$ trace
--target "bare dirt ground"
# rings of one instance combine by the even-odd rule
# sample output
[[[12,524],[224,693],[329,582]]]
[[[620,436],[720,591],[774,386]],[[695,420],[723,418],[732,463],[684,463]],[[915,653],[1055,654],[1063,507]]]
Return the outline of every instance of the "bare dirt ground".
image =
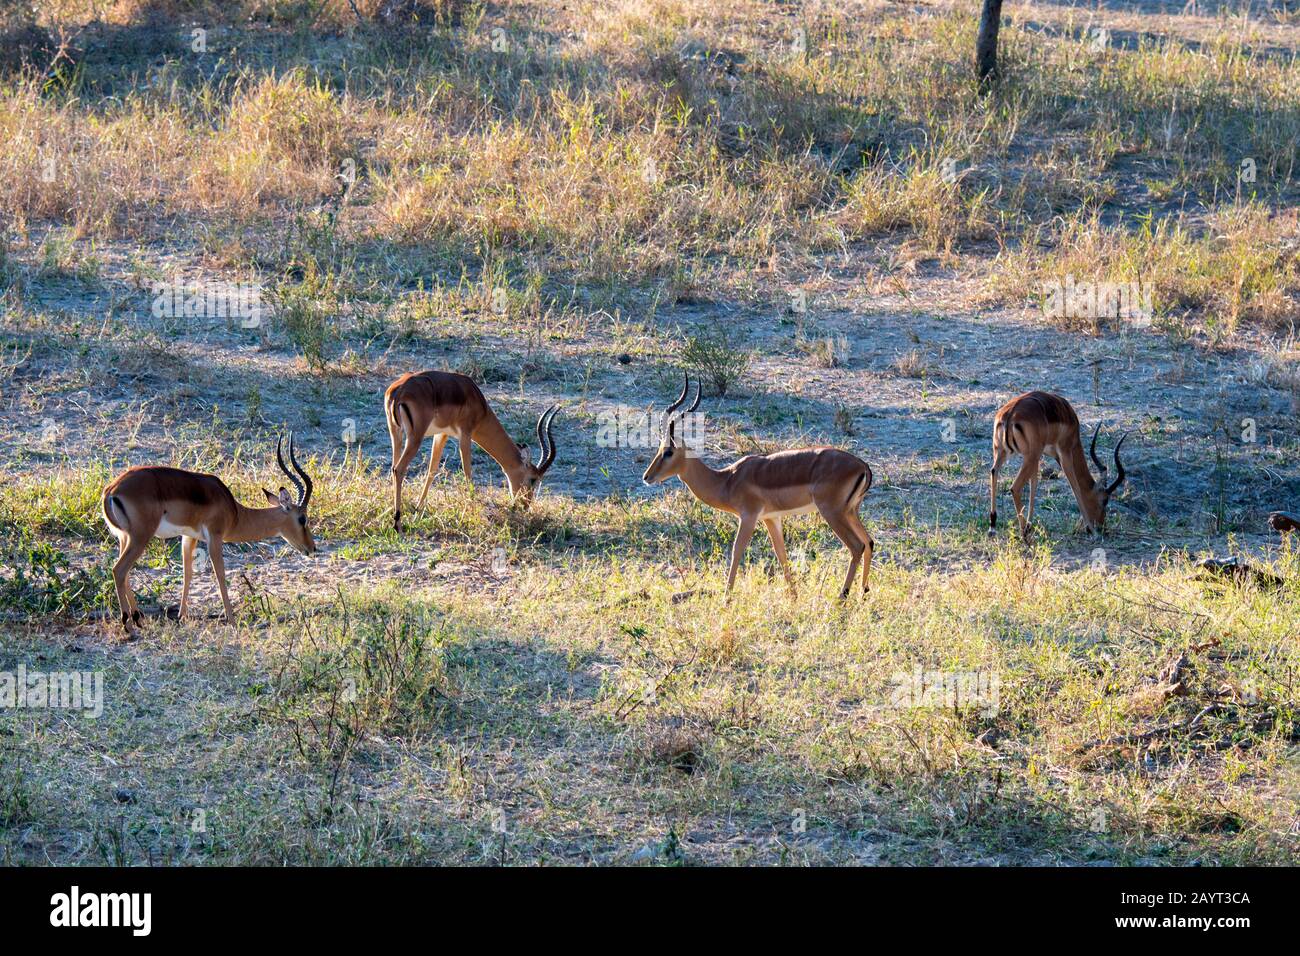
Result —
[[[930,262],[893,281],[862,265],[889,255],[889,250],[860,249],[828,259],[822,274],[769,282],[771,305],[718,302],[662,309],[656,319],[665,340],[684,329],[724,326],[755,358],[738,394],[708,400],[710,455],[717,464],[746,452],[812,441],[845,444],[870,462],[877,475],[867,514],[911,512],[924,522],[974,528],[986,517],[988,445],[993,411],[1020,391],[1043,387],[1070,397],[1087,429],[1102,421],[1101,455],[1125,431],[1129,486],[1118,506],[1133,518],[1104,543],[1110,560],[1145,563],[1168,549],[1201,552],[1233,546],[1259,552],[1277,541],[1266,529],[1267,512],[1300,501],[1294,391],[1272,373],[1293,358],[1285,343],[1246,334],[1227,348],[1174,340],[1154,328],[1127,328],[1092,337],[1060,333],[1030,308],[981,310],[965,304],[977,297],[978,282]],[[517,384],[530,348],[516,336],[478,332],[469,346],[448,335],[414,345],[385,339],[364,344],[346,374],[310,375],[286,346],[226,319],[156,319],[126,259],[154,253],[158,270],[202,277],[202,266],[177,252],[118,244],[96,249],[104,265],[97,288],[73,279],[37,285],[32,306],[63,316],[103,351],[88,360],[61,349],[35,355],[21,366],[3,397],[6,466],[19,472],[111,456],[126,465],[168,460],[177,437],[166,421],[258,420],[292,427],[309,454],[340,456],[350,451],[342,436],[349,419],[357,432],[352,447],[383,469],[390,453],[379,398],[388,382],[409,369],[461,367],[468,357],[491,357],[490,399],[523,420],[555,401],[565,408],[558,430],[562,452],[547,491],[579,497],[658,494],[639,480],[652,450],[600,449],[595,440],[599,414],[666,403],[678,386],[673,358],[649,337],[628,364],[618,362],[622,347],[602,331],[569,341],[549,356],[553,364],[520,400]],[[1063,479],[1042,486],[1053,533],[1070,532],[1072,501]],[[1067,560],[1089,560],[1097,540],[1067,534],[1060,544]],[[799,342],[839,342],[835,367],[813,360]],[[477,481],[501,484],[498,468],[476,451]],[[809,309],[798,313],[780,296],[784,288],[806,290]],[[1012,515],[1008,491],[1016,463],[1002,473],[1000,511]],[[43,435],[47,419],[59,429],[57,454]],[[115,346],[110,324],[138,345]],[[460,460],[449,451],[444,467],[455,472]]]

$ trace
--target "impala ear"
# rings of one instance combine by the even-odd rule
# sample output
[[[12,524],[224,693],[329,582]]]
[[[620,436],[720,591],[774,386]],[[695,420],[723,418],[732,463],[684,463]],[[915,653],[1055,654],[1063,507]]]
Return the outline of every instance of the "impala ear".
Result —
[[[262,489],[269,502],[274,505],[287,509],[293,506],[294,500],[285,488],[282,486],[276,494],[264,488]]]

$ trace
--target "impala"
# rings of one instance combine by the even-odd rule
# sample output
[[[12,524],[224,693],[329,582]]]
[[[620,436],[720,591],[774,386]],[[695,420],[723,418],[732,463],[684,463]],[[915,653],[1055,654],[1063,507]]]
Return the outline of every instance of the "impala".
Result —
[[[1000,470],[1011,453],[1021,454],[1023,461],[1011,487],[1020,534],[1024,538],[1032,521],[1042,455],[1046,453],[1055,458],[1065,474],[1081,510],[1086,529],[1099,531],[1103,529],[1106,511],[1112,496],[1127,475],[1120,459],[1120,449],[1128,433],[1123,434],[1114,448],[1115,479],[1108,485],[1104,484],[1108,470],[1096,456],[1096,444],[1101,424],[1094,430],[1089,452],[1100,473],[1099,479],[1093,479],[1084,456],[1079,419],[1069,402],[1060,396],[1040,391],[1030,391],[1007,402],[996,413],[993,432],[993,460],[990,476],[989,534],[993,533],[997,523],[997,483]],[[1021,492],[1027,481],[1029,485],[1028,516],[1022,507]]]
[[[758,522],[762,521],[771,539],[792,595],[797,593],[795,578],[787,558],[781,522],[787,516],[818,512],[849,551],[852,559],[839,597],[847,598],[858,566],[862,562],[862,585],[864,593],[869,590],[869,574],[875,543],[861,522],[857,511],[872,482],[872,473],[867,464],[848,452],[829,447],[813,447],[761,455],[749,455],[718,471],[709,467],[676,435],[677,413],[685,401],[690,382],[687,376],[680,396],[666,411],[666,422],[659,450],[644,474],[644,482],[650,486],[676,475],[698,499],[713,508],[738,516],[738,527],[731,553],[726,591],[731,592],[740,562]],[[698,381],[694,401],[680,416],[693,413],[701,401]]]
[[[533,465],[528,447],[512,441],[475,382],[466,376],[439,370],[406,374],[392,383],[385,392],[385,413],[392,444],[393,464],[394,530],[401,531],[401,498],[403,479],[424,438],[433,434],[434,440],[428,473],[416,509],[422,508],[434,475],[439,469],[447,437],[457,438],[465,481],[471,482],[472,441],[477,443],[500,465],[507,479],[513,500],[526,508],[556,455],[551,426],[559,405],[552,406],[539,416],[536,431],[540,449],[538,462]]]
[[[1272,529],[1281,532],[1291,532],[1300,530],[1300,513],[1279,511],[1270,514],[1269,524]]]
[[[182,536],[183,580],[179,616],[186,619],[195,550],[200,539],[206,544],[224,608],[226,623],[235,620],[227,590],[222,548],[225,542],[252,542],[279,535],[300,552],[309,556],[317,550],[308,523],[307,510],[313,488],[312,480],[296,460],[292,433],[288,444],[292,472],[285,464],[279,440],[275,451],[278,465],[297,489],[296,501],[283,486],[275,493],[262,489],[271,507],[249,508],[237,502],[228,488],[218,477],[167,467],[131,467],[104,488],[101,503],[103,517],[119,545],[119,556],[112,569],[124,629],[141,623],[141,615],[128,579],[131,570],[152,539]]]

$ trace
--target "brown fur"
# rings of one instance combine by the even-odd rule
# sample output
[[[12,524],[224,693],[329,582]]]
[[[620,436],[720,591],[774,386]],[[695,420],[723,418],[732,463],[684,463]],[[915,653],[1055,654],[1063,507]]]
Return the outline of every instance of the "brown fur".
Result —
[[[140,624],[142,617],[129,582],[130,571],[166,521],[182,536],[183,579],[180,616],[186,618],[195,550],[200,539],[206,542],[228,623],[235,617],[227,593],[222,547],[225,542],[253,541],[279,535],[304,554],[314,553],[315,545],[307,519],[306,507],[297,505],[284,487],[277,493],[264,491],[271,507],[250,509],[238,503],[224,482],[214,476],[166,467],[130,467],[105,487],[101,499],[102,515],[119,542],[119,556],[112,569],[124,628]]]
[[[526,507],[530,502],[546,470],[532,463],[528,449],[511,440],[476,383],[465,375],[443,371],[430,370],[405,374],[393,382],[385,392],[384,407],[392,445],[394,528],[401,531],[401,498],[403,481],[424,439],[432,429],[443,433],[435,435],[429,468],[417,508],[422,508],[434,475],[439,469],[448,435],[457,438],[465,479],[472,484],[472,443],[477,443],[501,466],[516,501]]]
[[[862,591],[869,591],[869,574],[875,543],[862,524],[857,511],[871,484],[872,472],[865,462],[850,453],[830,447],[815,447],[744,457],[722,469],[713,470],[676,440],[670,427],[642,480],[651,485],[676,475],[704,504],[738,516],[738,528],[731,552],[727,589],[732,590],[739,563],[759,520],[765,525],[792,594],[796,593],[795,578],[789,564],[784,543],[781,512],[796,512],[809,508],[819,513],[850,552],[851,561],[840,595],[846,597],[862,560]]]
[[[997,522],[997,480],[1000,469],[1011,454],[1021,454],[1023,462],[1011,488],[1020,534],[1026,538],[1032,520],[1043,453],[1051,454],[1061,465],[1082,512],[1085,525],[1090,529],[1102,529],[1110,495],[1089,470],[1085,456],[1078,417],[1069,402],[1061,396],[1041,391],[1029,391],[1005,403],[995,414],[993,433],[993,463],[990,473],[990,496],[989,529],[992,534]],[[1026,483],[1030,485],[1028,515],[1022,507],[1021,492]]]
[[[128,523],[124,527],[109,517],[110,522],[124,531],[152,536],[165,516],[171,523],[192,528],[200,521],[225,538],[227,531],[236,524],[239,506],[226,485],[218,477],[167,467],[141,467],[128,468],[103,490],[104,499],[117,499],[113,502],[118,508],[125,507]]]

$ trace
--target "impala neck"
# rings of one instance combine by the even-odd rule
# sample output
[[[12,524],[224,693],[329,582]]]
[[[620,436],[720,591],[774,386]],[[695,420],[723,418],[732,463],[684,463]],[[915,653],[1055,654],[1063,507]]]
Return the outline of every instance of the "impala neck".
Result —
[[[695,455],[690,455],[679,477],[697,499],[709,506],[721,510],[728,510],[727,480],[722,473],[711,468]]]
[[[472,437],[501,467],[514,486],[522,474],[525,464],[521,450],[509,436],[494,413],[489,409],[486,418],[477,426]]]
[[[285,522],[289,517],[279,506],[256,508],[250,508],[237,503],[237,517],[235,525],[224,539],[230,542],[249,542],[262,540],[280,535]]]
[[[1088,466],[1081,443],[1076,443],[1070,454],[1066,455],[1063,464],[1063,469],[1084,515],[1091,522],[1096,522],[1102,513],[1104,497],[1104,487],[1093,478]]]

